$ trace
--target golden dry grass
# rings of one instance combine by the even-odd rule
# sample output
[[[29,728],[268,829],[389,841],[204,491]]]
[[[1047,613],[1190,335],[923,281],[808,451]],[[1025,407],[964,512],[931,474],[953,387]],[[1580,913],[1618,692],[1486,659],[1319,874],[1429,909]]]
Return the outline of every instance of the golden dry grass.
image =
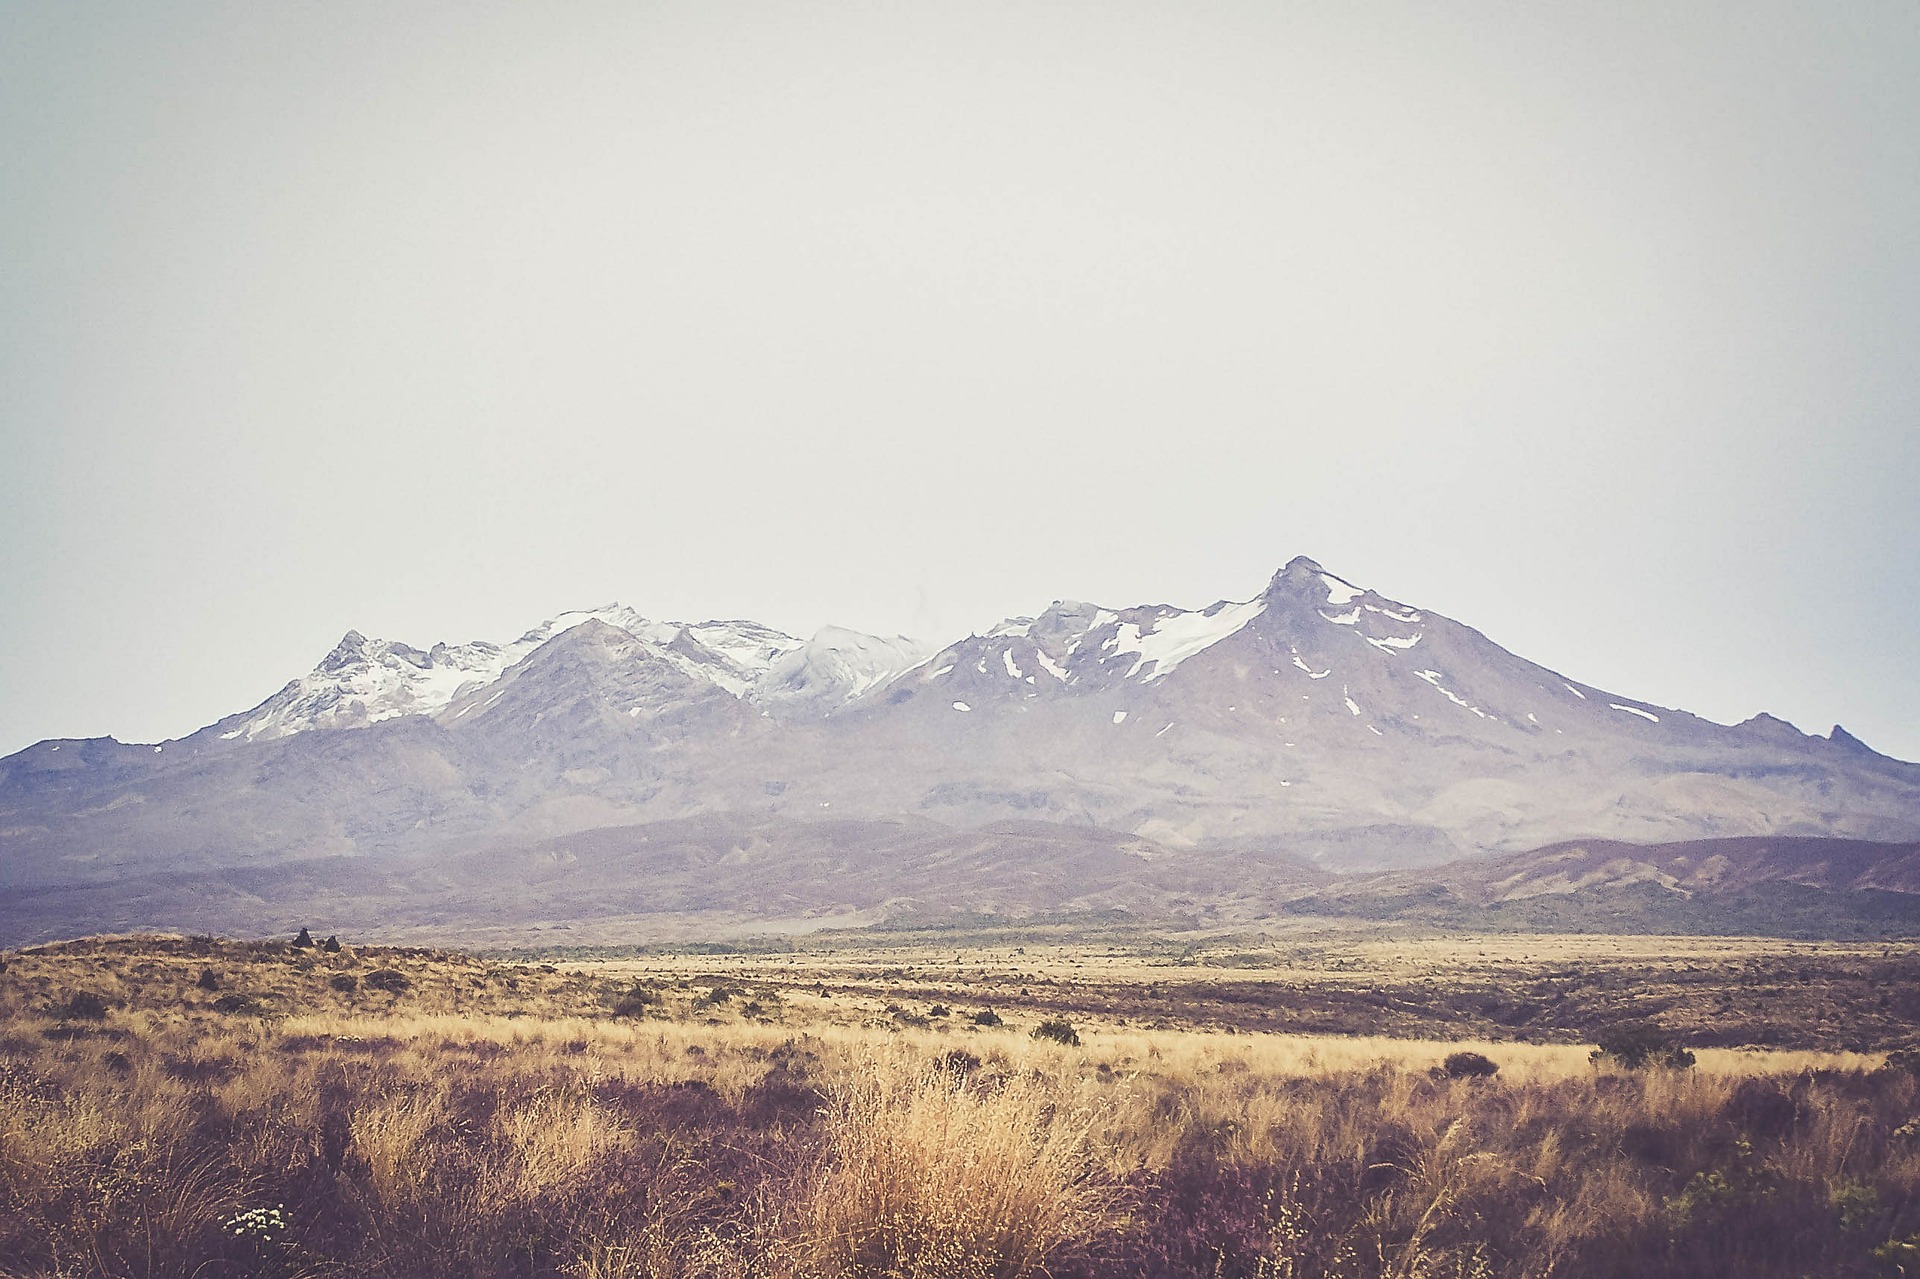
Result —
[[[0,980],[0,1274],[15,1279],[79,1276],[546,1276],[816,1279],[1038,1276],[1511,1276],[1517,1279],[1738,1275],[1892,1276],[1920,1224],[1920,1087],[1877,1053],[1702,1048],[1691,1071],[1597,1069],[1585,1043],[1149,1029],[1120,1017],[1082,1021],[1078,1046],[1033,1038],[1040,1007],[1009,1009],[1006,1024],[887,1012],[901,964],[817,992],[828,967],[733,965],[725,974],[629,963],[614,977],[417,954],[368,954],[325,962],[233,946],[191,953],[130,944],[9,956]],[[404,972],[405,994],[341,993],[331,982],[349,964]],[[211,961],[222,987],[273,1011],[218,1012],[192,979]],[[1493,1079],[1449,1078],[1435,1068],[1463,1048],[1498,1062]],[[609,1016],[610,1003],[637,977],[655,989],[638,1016]],[[234,1222],[285,1204],[284,1226],[236,1234]],[[84,988],[104,996],[100,1017],[74,1017],[68,996]]]
[[[853,1077],[835,1085],[827,1126],[830,1154],[795,1206],[805,1270],[824,1279],[893,1274],[909,1279],[1024,1279],[1042,1272],[1050,1255],[1090,1238],[1102,1223],[1110,1199],[1091,1180],[1097,1108],[1088,1097],[1063,1095],[1059,1086],[1016,1075],[985,1089],[915,1058],[897,1056],[865,1059]]]

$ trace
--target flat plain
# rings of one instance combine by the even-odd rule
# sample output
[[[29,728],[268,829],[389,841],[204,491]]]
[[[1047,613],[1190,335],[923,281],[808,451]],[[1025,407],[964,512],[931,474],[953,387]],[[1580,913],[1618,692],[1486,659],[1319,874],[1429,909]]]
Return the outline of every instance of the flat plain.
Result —
[[[700,986],[736,984],[772,994],[809,1022],[862,1026],[915,1025],[935,1007],[1070,1019],[1106,1030],[1257,1032],[1591,1044],[1596,1033],[1625,1020],[1665,1023],[1694,1046],[1870,1052],[1904,1044],[1920,1021],[1920,946],[1910,942],[1814,942],[1751,938],[1593,935],[1458,935],[1298,929],[1280,933],[1109,933],[1036,928],[847,933],[753,947],[685,949],[618,957],[573,952],[570,967],[604,977]]]

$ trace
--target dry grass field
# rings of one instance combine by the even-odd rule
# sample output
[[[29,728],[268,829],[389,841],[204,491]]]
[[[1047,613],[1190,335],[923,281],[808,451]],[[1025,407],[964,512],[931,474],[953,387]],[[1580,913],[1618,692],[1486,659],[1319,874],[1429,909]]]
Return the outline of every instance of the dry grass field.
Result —
[[[681,1277],[1348,1276],[1852,1276],[1920,1274],[1920,1079],[1915,1076],[1915,952],[1897,947],[1646,938],[1451,938],[1378,947],[1362,938],[1081,942],[1041,936],[814,941],[752,954],[666,954],[517,962],[419,950],[160,938],[90,940],[6,953],[0,976],[0,1276],[83,1276]],[[1593,1043],[1632,1020],[1693,1049],[1691,1068],[1590,1058]]]
[[[933,1006],[988,1006],[1025,1015],[1060,1015],[1106,1027],[1588,1043],[1598,1031],[1623,1021],[1665,1022],[1694,1045],[1873,1051],[1906,1044],[1920,1027],[1920,945],[1783,941],[1771,939],[1585,935],[1393,936],[1354,932],[1170,939],[1122,934],[1094,942],[1045,929],[1015,933],[861,935],[795,940],[779,950],[720,954],[681,953],[614,959],[571,956],[568,967],[606,977],[769,988],[810,1021],[863,1024],[924,1014]]]

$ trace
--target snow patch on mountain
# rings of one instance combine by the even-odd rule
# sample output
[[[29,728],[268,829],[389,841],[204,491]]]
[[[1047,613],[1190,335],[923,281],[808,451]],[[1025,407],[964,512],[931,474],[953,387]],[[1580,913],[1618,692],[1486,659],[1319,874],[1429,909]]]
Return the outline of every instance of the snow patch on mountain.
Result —
[[[802,647],[794,638],[753,621],[708,621],[683,628],[687,637],[721,660],[708,674],[716,682],[738,697],[768,677],[771,671],[783,658]]]
[[[1486,712],[1468,702],[1443,685],[1440,681],[1444,678],[1440,672],[1432,670],[1423,670],[1415,673],[1421,678],[1445,696],[1448,700],[1482,718],[1489,718]]]
[[[1327,589],[1327,604],[1337,607],[1348,603],[1366,593],[1364,588],[1360,588],[1330,574],[1322,572],[1318,576]]]
[[[771,664],[759,681],[747,693],[748,700],[761,708],[801,704],[823,709],[841,705],[887,683],[929,659],[933,651],[930,647],[903,636],[882,638],[838,627],[827,627]]]
[[[1184,661],[1239,631],[1265,611],[1266,600],[1258,599],[1242,603],[1221,603],[1201,612],[1176,612],[1149,623],[1145,628],[1131,623],[1121,624],[1112,643],[1118,653],[1135,653],[1138,658],[1126,675],[1130,679],[1152,664],[1142,682],[1152,682],[1166,677]]]

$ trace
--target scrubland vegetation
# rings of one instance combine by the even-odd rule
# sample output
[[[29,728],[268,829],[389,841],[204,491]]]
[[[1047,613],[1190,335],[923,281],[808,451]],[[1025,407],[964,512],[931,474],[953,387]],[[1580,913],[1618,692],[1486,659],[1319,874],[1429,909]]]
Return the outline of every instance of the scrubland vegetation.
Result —
[[[1910,1027],[1885,1029],[1867,1051],[1745,1050],[1685,1037],[1693,1005],[1653,1002],[1603,1036],[1537,1019],[1533,1043],[1481,1033],[1410,1038],[1293,1033],[1228,1000],[1253,1026],[1215,1020],[1216,1002],[1183,1003],[1171,968],[1119,955],[1097,983],[1077,953],[683,955],[546,965],[347,945],[338,951],[179,938],[81,942],[8,953],[0,977],[0,1276],[76,1276],[685,1277],[1008,1279],[1017,1276],[1369,1277],[1886,1276],[1920,1273],[1920,1089]],[[1907,955],[1801,951],[1784,961],[1814,984]],[[1755,959],[1740,953],[1716,967],[1736,985]],[[1541,946],[1552,972],[1580,965]],[[1503,984],[1518,999],[1539,974]],[[1236,957],[1235,989],[1257,966]]]

